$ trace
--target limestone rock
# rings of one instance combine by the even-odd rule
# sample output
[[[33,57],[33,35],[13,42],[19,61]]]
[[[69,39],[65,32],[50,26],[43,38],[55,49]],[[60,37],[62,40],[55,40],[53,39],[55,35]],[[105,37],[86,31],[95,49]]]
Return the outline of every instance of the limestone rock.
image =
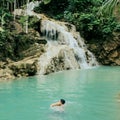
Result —
[[[112,38],[106,41],[104,41],[100,44],[101,43],[95,43],[89,44],[89,48],[91,51],[95,53],[96,57],[99,62],[100,63],[104,65],[115,65],[113,66],[117,65],[120,65],[120,33],[113,33],[113,37],[110,37]],[[98,47],[95,47],[96,46]]]
[[[7,68],[8,69],[0,69],[0,81],[3,80],[8,80],[16,78],[15,77],[13,74],[12,70],[11,70]]]
[[[52,51],[48,51],[50,52],[41,56],[41,57],[39,61],[40,67],[40,74],[48,74],[54,72],[56,72],[64,70],[74,69],[78,69],[80,68],[78,63],[76,59],[75,58],[73,49],[72,49],[65,45],[59,45],[57,46],[51,46],[53,47],[49,49]],[[50,57],[48,60],[48,54],[50,55]]]
[[[28,62],[20,61],[22,62],[18,62],[11,65],[9,67],[13,72],[14,76],[18,77],[23,76],[31,76],[36,74],[37,70],[37,61],[26,61]]]
[[[45,74],[50,74],[48,73],[56,72],[64,70],[77,69],[79,69],[79,65],[76,60],[74,54],[75,53],[71,50],[67,49],[63,49],[59,51],[58,56],[57,58],[57,56],[53,58],[52,58],[51,62],[48,66],[46,70]]]

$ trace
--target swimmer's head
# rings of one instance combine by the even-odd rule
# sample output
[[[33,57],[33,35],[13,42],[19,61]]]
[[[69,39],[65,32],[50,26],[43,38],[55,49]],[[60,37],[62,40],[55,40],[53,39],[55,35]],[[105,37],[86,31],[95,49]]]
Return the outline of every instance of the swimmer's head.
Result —
[[[64,99],[60,99],[60,102],[63,104],[65,104],[65,100]]]

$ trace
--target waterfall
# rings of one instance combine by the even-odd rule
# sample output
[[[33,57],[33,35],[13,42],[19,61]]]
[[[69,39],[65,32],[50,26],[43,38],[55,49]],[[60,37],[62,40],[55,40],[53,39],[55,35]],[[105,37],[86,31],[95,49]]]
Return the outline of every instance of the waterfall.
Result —
[[[83,40],[78,32],[76,32],[75,26],[72,25],[67,23],[47,20],[42,20],[41,25],[41,31],[46,38],[49,44],[51,43],[54,47],[55,45],[59,46],[57,45],[63,46],[61,45],[66,45],[72,49],[73,49],[75,57],[75,58],[79,64],[79,65],[81,69],[90,68],[93,66],[96,66],[98,64],[93,54],[88,50],[86,44],[85,46],[84,40]],[[66,59],[68,59],[67,56]]]

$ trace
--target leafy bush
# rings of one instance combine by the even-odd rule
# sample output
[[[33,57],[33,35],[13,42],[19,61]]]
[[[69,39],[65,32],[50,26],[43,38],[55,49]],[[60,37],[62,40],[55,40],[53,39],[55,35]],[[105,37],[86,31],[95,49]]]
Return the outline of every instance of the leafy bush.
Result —
[[[16,61],[20,59],[22,59],[23,55],[22,56],[22,51],[26,50],[27,49],[33,44],[35,43],[35,42],[31,36],[31,35],[24,33],[15,34],[12,32],[7,31],[3,32],[0,32],[0,39],[1,37],[0,42],[0,52],[1,50],[0,55],[0,60],[4,60],[3,61],[7,59],[5,58],[9,58]]]
[[[7,27],[7,25],[12,19],[13,21],[13,16],[7,9],[3,8],[0,7],[0,24],[1,26],[4,25],[4,27]]]
[[[50,0],[52,1],[48,4],[44,4],[44,2],[42,2],[39,6],[34,9],[35,12],[42,13],[40,12],[44,13],[43,12],[51,17],[56,18],[62,18],[64,14],[63,14],[69,3],[68,4],[68,0]]]
[[[74,13],[79,12],[79,13],[84,12],[84,13],[89,12],[90,13],[94,6],[97,7],[101,5],[103,0],[68,0],[69,2],[69,4],[67,10]]]
[[[1,37],[0,42],[0,49],[1,53],[0,54],[1,58],[0,56],[1,59],[0,60],[5,60],[7,57],[12,58],[13,58],[14,54],[14,41],[11,36],[11,34],[7,31],[3,32],[0,32],[0,39]]]
[[[64,13],[64,19],[69,22],[70,22],[76,26],[78,31],[80,31],[81,35],[88,41],[93,40],[104,40],[111,36],[112,36],[112,32],[116,29],[117,30],[119,29],[119,25],[117,28],[117,22],[116,22],[114,17],[104,16],[98,16],[98,12],[101,5],[104,0],[69,0],[70,3],[67,9]]]
[[[115,28],[116,33],[117,32],[120,32],[120,23],[118,23]]]

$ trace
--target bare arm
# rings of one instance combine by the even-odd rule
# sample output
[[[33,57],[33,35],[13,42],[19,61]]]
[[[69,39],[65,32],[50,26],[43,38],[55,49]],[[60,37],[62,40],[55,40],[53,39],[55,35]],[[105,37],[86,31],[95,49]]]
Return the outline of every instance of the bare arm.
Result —
[[[50,105],[52,107],[57,106],[61,106],[61,103],[59,102],[57,102]]]

